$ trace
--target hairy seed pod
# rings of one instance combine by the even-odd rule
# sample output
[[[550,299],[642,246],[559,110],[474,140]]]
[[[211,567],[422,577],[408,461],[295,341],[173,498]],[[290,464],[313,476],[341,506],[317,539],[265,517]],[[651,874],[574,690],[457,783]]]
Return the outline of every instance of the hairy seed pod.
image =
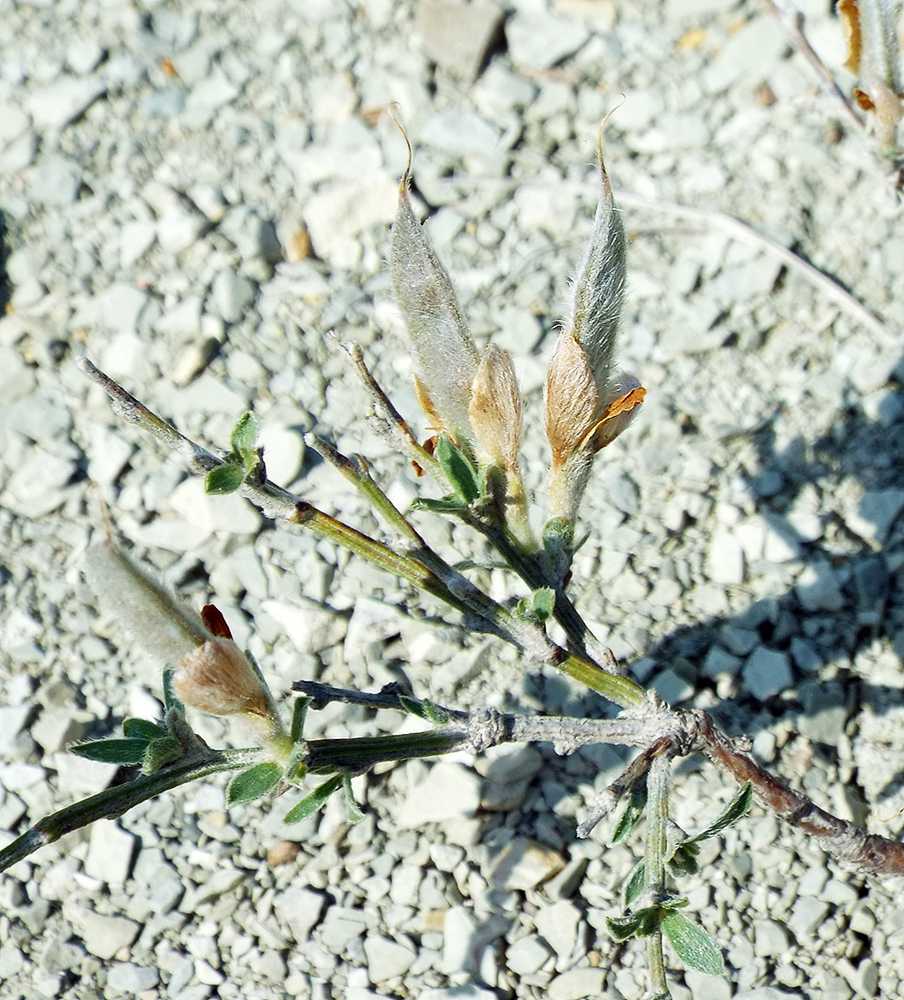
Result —
[[[407,169],[400,188],[399,208],[392,229],[390,257],[390,271],[394,295],[406,325],[416,356],[419,378],[444,429],[461,445],[471,440],[468,411],[472,383],[477,372],[479,355],[465,324],[449,277],[412,210],[408,194],[408,173]]]
[[[111,615],[141,650],[156,660],[161,666],[174,665],[213,637],[200,618],[173,598],[170,593],[138,567],[109,540],[104,543],[90,547],[85,554],[84,573],[103,610]]]
[[[614,199],[602,155],[600,150],[601,190],[591,233],[573,290],[573,300],[569,326],[575,338],[587,354],[589,365],[601,394],[605,391],[613,365],[619,321],[625,292],[626,274],[626,243],[624,229]]]

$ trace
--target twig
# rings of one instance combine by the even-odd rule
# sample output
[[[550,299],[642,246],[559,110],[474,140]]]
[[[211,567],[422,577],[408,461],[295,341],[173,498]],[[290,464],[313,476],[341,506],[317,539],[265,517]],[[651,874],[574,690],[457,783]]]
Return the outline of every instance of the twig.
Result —
[[[767,251],[777,257],[787,266],[797,272],[831,299],[845,312],[872,332],[884,342],[888,342],[892,335],[885,323],[870,311],[834,279],[783,245],[759,232],[740,220],[718,210],[681,205],[667,201],[628,192],[619,192],[616,200],[622,204],[664,213],[683,218],[697,220],[728,233],[733,238]]]
[[[832,815],[814,804],[810,799],[769,774],[746,754],[736,749],[728,738],[716,728],[708,715],[700,713],[698,717],[698,732],[701,738],[701,749],[705,756],[740,783],[751,781],[759,801],[785,820],[811,837],[843,866],[856,871],[876,875],[904,875],[904,843],[875,835],[869,835],[852,824]]]
[[[817,807],[810,799],[776,779],[732,743],[705,712],[686,713],[665,708],[627,677],[612,676],[592,661],[567,652],[546,637],[542,629],[515,617],[473,586],[466,595],[456,595],[422,564],[404,557],[274,485],[246,480],[240,492],[270,515],[306,525],[477,619],[535,660],[557,669],[629,710],[615,720],[544,720],[518,716],[506,717],[492,711],[471,715],[466,728],[448,727],[443,733],[421,733],[409,749],[413,756],[428,746],[456,746],[464,740],[476,749],[513,739],[549,740],[560,747],[572,748],[594,742],[615,742],[650,747],[665,740],[668,758],[698,751],[740,783],[751,782],[759,801],[812,838],[843,865],[876,875],[904,875],[904,844],[865,832]],[[205,472],[223,462],[179,433],[86,360],[79,359],[79,367],[109,393],[116,412],[148,431],[182,455],[191,471]],[[388,752],[378,745],[374,753]],[[341,755],[341,748],[328,752]]]
[[[824,63],[812,47],[803,31],[804,15],[787,0],[781,0],[780,5],[773,0],[760,0],[761,6],[777,21],[792,45],[800,51],[815,71],[824,89],[836,102],[847,119],[864,137],[868,135],[866,125],[856,112]]]
[[[466,578],[450,569],[452,576],[444,580],[417,558],[401,553],[324,512],[297,496],[260,477],[261,463],[243,482],[237,492],[256,505],[266,516],[296,523],[348,549],[360,557],[438,598],[464,615],[469,627],[495,635],[514,645],[531,660],[554,668],[591,688],[621,707],[639,707],[647,700],[644,690],[628,677],[614,675],[589,658],[562,648],[547,636],[542,626],[514,614],[493,600]],[[192,473],[203,474],[224,464],[222,460],[184,436],[85,358],[80,356],[75,361],[80,370],[102,387],[111,399],[114,412],[145,430],[181,456]]]
[[[135,806],[180,785],[218,772],[234,770],[260,761],[265,758],[265,751],[257,748],[211,751],[201,759],[191,757],[177,762],[150,775],[142,775],[125,784],[111,787],[49,815],[39,821],[27,831],[0,850],[0,871],[5,870],[44,846],[54,842],[67,833],[83,828],[102,818],[114,818],[123,814]]]

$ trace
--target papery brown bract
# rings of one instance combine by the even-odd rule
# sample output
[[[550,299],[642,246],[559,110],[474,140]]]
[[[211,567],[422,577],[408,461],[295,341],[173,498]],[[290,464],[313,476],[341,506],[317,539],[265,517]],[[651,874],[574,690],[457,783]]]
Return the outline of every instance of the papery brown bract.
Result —
[[[231,639],[216,637],[210,639],[182,660],[172,679],[173,692],[185,705],[211,715],[225,717],[238,716],[254,728],[256,737],[263,743],[279,731],[280,726],[270,694],[244,654]]]
[[[517,474],[521,440],[522,404],[512,360],[508,352],[491,344],[483,352],[473,384],[468,412],[478,449],[509,474]]]

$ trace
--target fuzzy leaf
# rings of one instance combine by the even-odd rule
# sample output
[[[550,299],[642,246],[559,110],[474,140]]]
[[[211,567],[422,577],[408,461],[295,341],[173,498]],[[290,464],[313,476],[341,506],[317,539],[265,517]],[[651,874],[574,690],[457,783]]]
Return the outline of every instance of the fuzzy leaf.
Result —
[[[647,791],[645,783],[639,781],[632,788],[627,799],[626,805],[614,829],[611,841],[612,845],[620,842],[632,831],[643,815],[647,800]]]
[[[436,447],[436,457],[453,487],[463,500],[468,504],[479,498],[479,488],[475,471],[469,461],[457,446],[453,444],[446,434],[441,434],[438,439]]]
[[[442,725],[450,722],[450,716],[444,709],[430,701],[421,701],[425,711],[427,720],[436,725]]]
[[[538,590],[533,593],[531,603],[531,611],[532,615],[537,621],[544,622],[548,620],[553,614],[555,602],[555,593],[549,586]]]
[[[231,446],[234,452],[247,460],[255,458],[254,451],[260,428],[259,420],[252,412],[246,412],[239,419],[233,428],[231,434]]]
[[[686,842],[677,846],[672,857],[667,863],[670,871],[675,877],[679,877],[696,874],[699,870],[699,865],[697,858],[699,850],[694,843]]]
[[[702,928],[690,920],[683,914],[674,910],[670,910],[663,915],[660,928],[669,940],[676,953],[685,966],[710,975],[718,975],[724,972],[724,962],[722,954],[712,937]]]
[[[399,702],[404,711],[426,721],[429,718],[423,702],[417,698],[407,695],[399,695]]]
[[[290,729],[290,737],[293,743],[296,743],[302,739],[307,710],[310,704],[311,699],[306,697],[298,697],[293,704],[293,711]]]
[[[80,757],[99,762],[120,765],[134,765],[142,761],[148,746],[146,739],[136,738],[113,738],[74,745],[69,748],[70,752]]]
[[[167,730],[162,726],[149,720],[137,718],[127,718],[123,724],[123,735],[128,738],[139,739],[148,742],[168,735]]]
[[[650,906],[620,918],[607,918],[607,924],[610,931],[617,940],[624,940],[629,937],[648,937],[658,929],[662,916],[662,912],[659,907]]]
[[[413,500],[410,506],[411,510],[422,510],[435,513],[457,515],[462,516],[468,512],[468,507],[457,498],[452,496],[436,499],[418,497]]]
[[[336,774],[331,777],[298,802],[283,818],[283,823],[292,824],[306,818],[323,807],[328,799],[342,784],[342,775]]]
[[[642,922],[642,917],[637,914],[630,914],[622,917],[606,918],[607,926],[612,937],[617,941],[623,941],[635,936]]]
[[[229,783],[227,791],[227,805],[229,806],[254,800],[263,796],[274,788],[282,776],[282,769],[278,764],[271,762],[262,762],[236,774]]]
[[[686,843],[693,843],[714,837],[721,833],[724,829],[740,820],[749,811],[753,798],[752,784],[748,781],[736,794],[719,815],[707,828],[691,837]]]
[[[624,893],[624,904],[627,908],[639,897],[645,886],[646,873],[645,868],[645,864],[642,860],[635,867],[625,886]]]
[[[234,493],[240,488],[245,478],[246,472],[242,466],[230,462],[210,470],[205,476],[205,492],[210,495],[222,495]]]
[[[184,751],[182,744],[175,736],[167,735],[151,741],[147,746],[142,765],[142,772],[148,775],[156,772],[166,765],[182,758]]]
[[[364,819],[364,815],[357,803],[355,799],[351,783],[351,776],[347,774],[343,774],[342,779],[346,802],[348,819],[352,823],[356,823],[360,822]]]
[[[178,710],[184,717],[185,711],[185,707],[175,694],[173,687],[173,679],[175,675],[175,667],[167,667],[163,672],[163,685],[164,709],[165,715],[172,709]]]

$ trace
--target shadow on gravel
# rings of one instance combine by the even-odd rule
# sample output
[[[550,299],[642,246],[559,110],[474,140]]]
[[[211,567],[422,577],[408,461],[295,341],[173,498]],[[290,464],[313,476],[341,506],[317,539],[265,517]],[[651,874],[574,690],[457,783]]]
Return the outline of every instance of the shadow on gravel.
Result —
[[[853,660],[879,639],[890,640],[899,670],[904,652],[904,509],[904,390],[893,383],[868,416],[859,401],[842,412],[830,433],[814,440],[795,439],[783,450],[777,449],[772,428],[765,428],[755,440],[760,466],[747,479],[758,512],[785,541],[805,568],[806,581],[777,597],[756,601],[744,613],[674,632],[646,654],[662,664],[677,665],[693,673],[698,687],[713,677],[720,655],[728,667],[743,671],[745,658],[756,648],[784,654],[791,669],[799,707],[772,701],[778,715],[787,715],[793,728],[807,737],[826,758],[836,759],[835,749],[849,719],[867,709],[876,717],[904,704],[901,686],[876,683],[852,669]],[[758,702],[737,683],[738,700],[723,701],[712,711],[729,731],[754,735],[774,720],[767,702]],[[830,512],[811,533],[797,516],[805,493],[818,494],[817,510]],[[845,521],[839,511],[842,497],[858,488],[864,492],[855,526]],[[884,796],[890,796],[904,785],[904,767],[885,785]],[[904,360],[895,369],[896,376],[904,370]]]

